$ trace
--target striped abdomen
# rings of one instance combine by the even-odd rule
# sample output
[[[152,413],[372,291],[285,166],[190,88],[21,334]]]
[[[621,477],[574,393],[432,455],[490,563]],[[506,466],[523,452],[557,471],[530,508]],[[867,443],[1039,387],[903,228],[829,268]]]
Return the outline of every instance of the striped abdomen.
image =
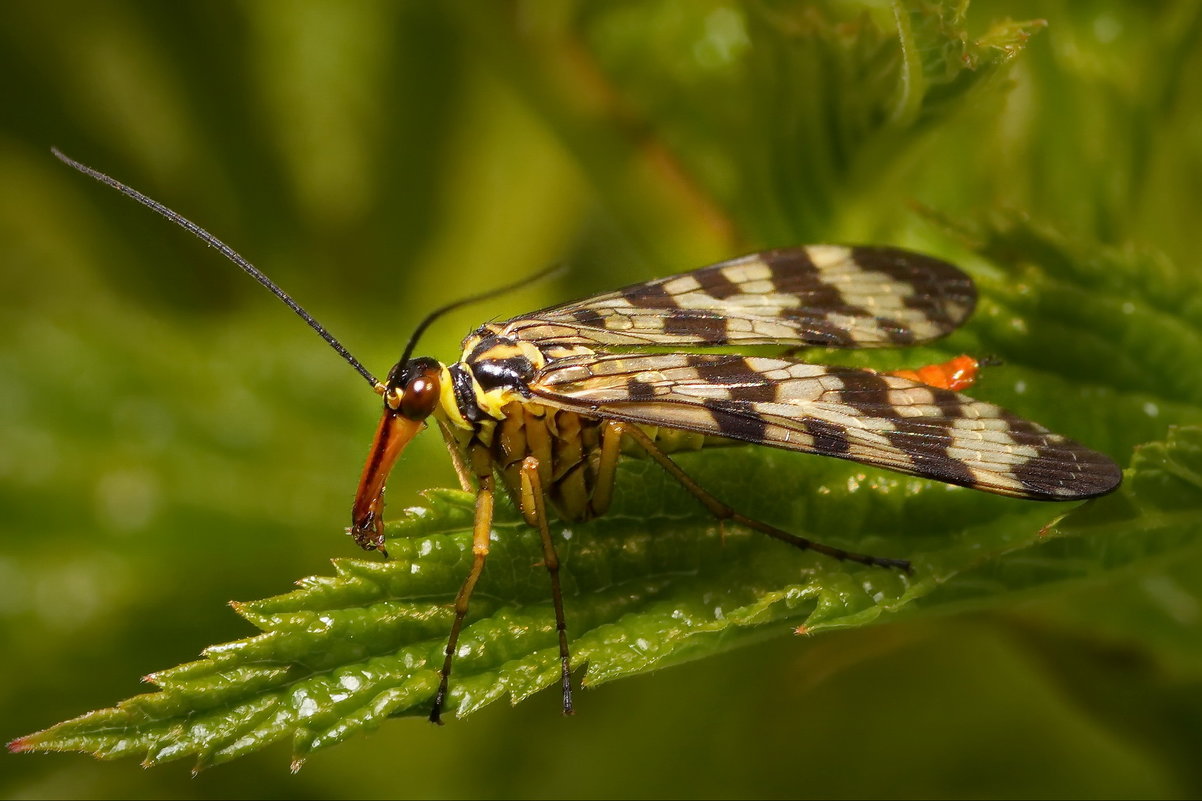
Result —
[[[605,513],[612,487],[605,487],[605,492],[597,493],[599,485],[612,481],[612,470],[606,470],[603,464],[602,443],[605,422],[600,419],[527,401],[509,403],[504,408],[505,418],[497,423],[488,443],[478,441],[490,448],[498,473],[516,505],[520,506],[520,468],[524,459],[531,455],[539,460],[539,475],[545,492],[561,518],[567,521],[586,520]],[[697,450],[708,446],[743,444],[727,439],[678,430],[639,426],[655,440],[659,448],[668,453]],[[640,448],[624,438],[620,450],[622,457],[645,455]]]

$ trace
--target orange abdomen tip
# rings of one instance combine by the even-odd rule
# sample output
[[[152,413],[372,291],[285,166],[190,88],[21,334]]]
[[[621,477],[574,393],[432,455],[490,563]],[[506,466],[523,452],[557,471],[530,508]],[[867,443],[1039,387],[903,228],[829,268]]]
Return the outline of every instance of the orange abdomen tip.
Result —
[[[980,364],[975,358],[962,354],[942,363],[923,366],[916,369],[891,371],[886,374],[912,380],[937,388],[959,391],[966,389],[974,383],[978,375]]]

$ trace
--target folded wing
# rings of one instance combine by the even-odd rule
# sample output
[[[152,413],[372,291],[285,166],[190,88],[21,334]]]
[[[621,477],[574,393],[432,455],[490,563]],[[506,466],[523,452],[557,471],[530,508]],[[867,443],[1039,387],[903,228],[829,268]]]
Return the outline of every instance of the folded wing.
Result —
[[[1043,500],[1074,500],[1105,494],[1118,486],[1122,472],[1110,458],[993,405],[906,379],[859,369],[805,364],[781,359],[699,354],[591,355],[554,361],[538,375],[529,388],[550,405],[617,420],[687,430],[841,458],[1004,495]]]
[[[527,314],[502,324],[506,334],[542,345],[629,346],[715,346],[731,344],[814,345],[836,347],[880,347],[906,345],[938,338],[959,326],[973,310],[977,296],[971,279],[957,268],[940,260],[896,248],[818,245],[765,251],[682,274],[638,284],[583,300]]]

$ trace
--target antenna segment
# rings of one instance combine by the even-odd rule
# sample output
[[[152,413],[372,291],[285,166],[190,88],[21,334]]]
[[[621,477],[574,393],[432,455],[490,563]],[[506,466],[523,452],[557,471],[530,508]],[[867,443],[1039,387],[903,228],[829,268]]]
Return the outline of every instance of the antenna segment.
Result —
[[[71,159],[56,148],[51,148],[53,155],[72,168],[118,191],[161,215],[194,235],[218,251],[274,294],[303,320],[367,381],[375,388],[382,387],[379,381],[323,326],[267,276],[230,247],[203,228],[169,208],[104,173]]]
[[[405,364],[411,356],[420,337],[429,326],[443,315],[458,308],[505,294],[563,271],[566,267],[561,264],[554,264],[533,275],[512,283],[455,301],[438,308],[430,313],[418,324],[407,345],[398,364]]]

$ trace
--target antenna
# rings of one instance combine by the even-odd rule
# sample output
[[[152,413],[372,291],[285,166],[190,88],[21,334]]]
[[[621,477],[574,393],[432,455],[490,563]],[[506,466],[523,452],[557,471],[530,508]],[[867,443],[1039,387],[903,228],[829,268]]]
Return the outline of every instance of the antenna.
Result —
[[[380,382],[331,334],[315,319],[268,277],[230,247],[203,228],[162,204],[107,175],[70,158],[56,148],[50,148],[53,155],[65,164],[118,191],[161,215],[194,235],[229,259],[274,294],[290,308],[378,391],[382,389]]]
[[[458,308],[502,295],[521,288],[528,284],[541,280],[564,270],[566,265],[560,264],[554,264],[533,275],[503,286],[457,300],[436,309],[430,313],[419,323],[406,346],[401,358],[397,364],[403,365],[408,362],[420,337],[430,325],[443,315]]]

